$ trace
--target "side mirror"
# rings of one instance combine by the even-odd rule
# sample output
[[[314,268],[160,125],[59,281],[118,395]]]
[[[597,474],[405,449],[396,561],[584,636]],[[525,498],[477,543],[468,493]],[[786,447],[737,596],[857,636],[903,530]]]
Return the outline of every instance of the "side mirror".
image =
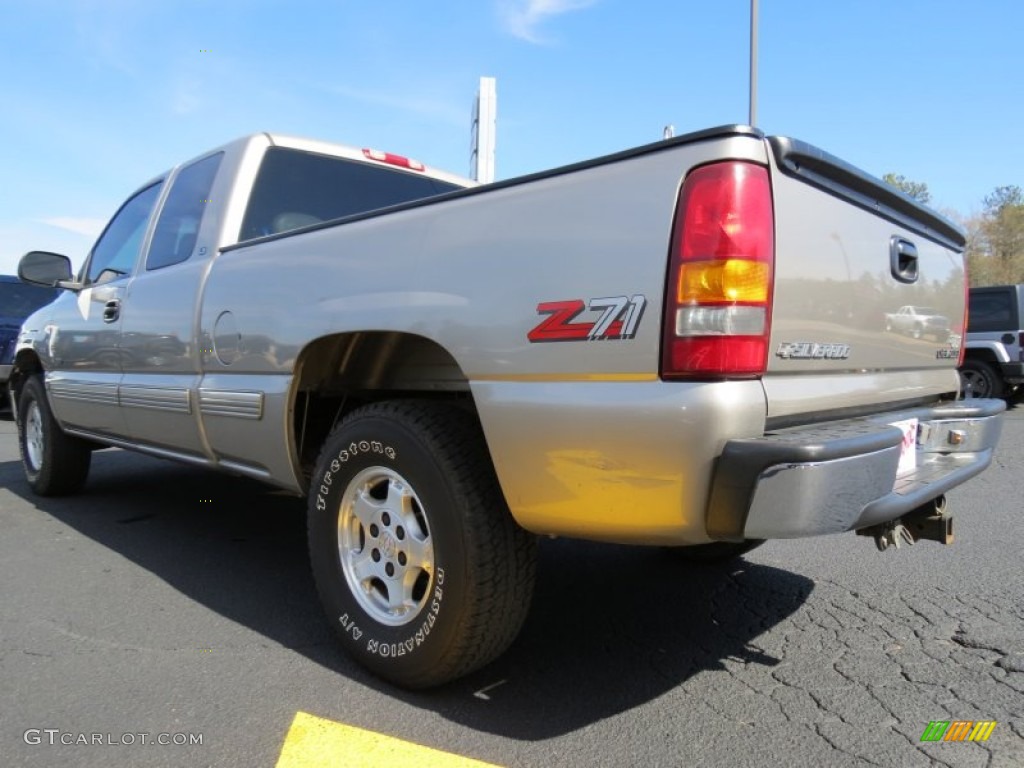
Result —
[[[25,254],[21,259],[18,266],[18,278],[24,282],[47,287],[54,287],[73,288],[78,286],[72,282],[71,262],[67,256],[50,252],[38,251],[32,251]]]

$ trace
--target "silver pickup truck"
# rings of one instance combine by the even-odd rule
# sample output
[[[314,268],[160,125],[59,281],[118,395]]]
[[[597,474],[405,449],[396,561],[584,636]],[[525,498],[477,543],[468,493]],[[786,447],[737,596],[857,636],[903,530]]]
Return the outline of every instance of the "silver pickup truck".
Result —
[[[239,139],[156,177],[127,199],[74,277],[65,256],[32,251],[19,264],[22,280],[64,288],[62,296],[23,324],[10,383],[24,465],[30,487],[43,496],[74,492],[85,483],[92,449],[114,446],[253,477],[307,497],[309,547],[314,577],[330,622],[350,654],[381,676],[406,687],[426,687],[461,676],[498,656],[514,639],[531,603],[537,534],[670,547],[687,559],[735,558],[763,541],[856,531],[874,536],[879,549],[923,539],[951,541],[951,520],[942,495],[987,467],[1000,436],[1002,400],[957,401],[965,296],[962,231],[883,183],[804,143],[727,125],[572,166],[481,187],[399,156],[268,134]],[[905,305],[928,305],[952,320],[954,333],[931,341],[884,333],[878,318]]]

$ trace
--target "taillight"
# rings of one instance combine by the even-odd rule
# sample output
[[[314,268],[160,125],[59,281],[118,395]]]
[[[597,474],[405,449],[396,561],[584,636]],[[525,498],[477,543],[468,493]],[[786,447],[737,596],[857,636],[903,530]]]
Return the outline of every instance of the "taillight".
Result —
[[[364,148],[362,152],[365,158],[408,169],[421,172],[425,170],[425,166],[418,161],[407,158],[403,156],[372,149]]]
[[[765,167],[742,161],[728,161],[700,167],[688,175],[683,184],[676,211],[670,259],[663,332],[662,378],[696,377],[713,378],[750,377],[762,375],[766,370],[770,330],[774,251],[774,220],[769,174]]]

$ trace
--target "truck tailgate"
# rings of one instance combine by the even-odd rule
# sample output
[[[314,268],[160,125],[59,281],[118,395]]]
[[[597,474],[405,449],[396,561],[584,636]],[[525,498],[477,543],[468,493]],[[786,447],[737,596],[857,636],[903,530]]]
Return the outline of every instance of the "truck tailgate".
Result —
[[[807,144],[772,136],[770,143],[776,227],[776,257],[771,340],[767,373],[764,379],[770,420],[780,424],[810,413],[833,414],[867,409],[883,410],[886,404],[922,401],[957,389],[956,365],[963,332],[965,289],[962,233],[946,220],[875,179]],[[926,308],[928,321],[894,328],[886,317],[908,306]]]

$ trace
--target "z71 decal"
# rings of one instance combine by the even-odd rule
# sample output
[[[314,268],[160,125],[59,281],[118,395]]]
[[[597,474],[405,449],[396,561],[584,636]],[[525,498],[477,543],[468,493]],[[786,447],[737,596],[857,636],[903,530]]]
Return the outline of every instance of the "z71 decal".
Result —
[[[633,339],[636,335],[646,304],[646,299],[642,294],[630,297],[620,296],[591,299],[588,305],[581,299],[550,302],[543,302],[537,305],[537,313],[549,316],[526,334],[530,342],[542,342]],[[587,309],[592,312],[601,312],[596,321],[575,322],[578,316]]]

